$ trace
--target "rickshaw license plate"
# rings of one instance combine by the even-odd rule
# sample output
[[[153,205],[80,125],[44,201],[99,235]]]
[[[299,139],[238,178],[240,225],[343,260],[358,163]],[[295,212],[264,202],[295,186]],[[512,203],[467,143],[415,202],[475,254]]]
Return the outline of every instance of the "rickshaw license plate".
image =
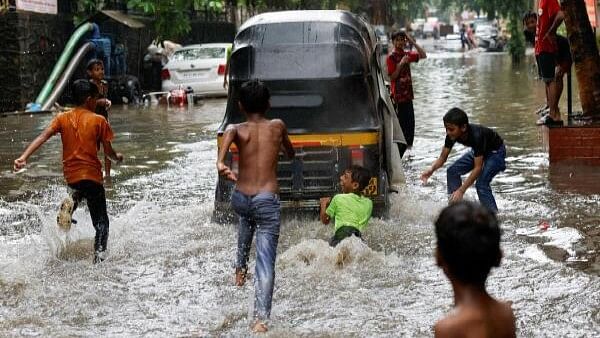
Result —
[[[372,177],[369,182],[368,186],[363,190],[363,193],[368,196],[374,196],[378,195],[377,182],[377,177]]]

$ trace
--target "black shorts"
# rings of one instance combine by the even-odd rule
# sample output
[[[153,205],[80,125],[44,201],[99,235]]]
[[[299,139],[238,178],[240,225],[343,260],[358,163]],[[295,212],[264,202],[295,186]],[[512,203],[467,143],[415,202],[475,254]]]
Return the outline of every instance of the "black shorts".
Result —
[[[362,238],[362,236],[359,230],[354,227],[350,226],[342,226],[336,231],[334,235],[330,240],[329,242],[330,246],[334,247],[338,245],[342,240],[353,235],[359,237],[357,238]]]
[[[557,63],[556,59],[556,55],[552,53],[543,52],[536,56],[538,68],[538,72],[541,79],[545,82],[550,82],[555,80],[555,70]]]
[[[86,200],[93,226],[96,231],[95,241],[94,245],[95,251],[102,251],[106,250],[109,230],[109,221],[107,213],[107,206],[105,194],[105,190],[102,184],[89,180],[84,180],[67,185],[73,190],[72,197],[75,203],[74,210],[76,209],[78,204],[84,199]]]

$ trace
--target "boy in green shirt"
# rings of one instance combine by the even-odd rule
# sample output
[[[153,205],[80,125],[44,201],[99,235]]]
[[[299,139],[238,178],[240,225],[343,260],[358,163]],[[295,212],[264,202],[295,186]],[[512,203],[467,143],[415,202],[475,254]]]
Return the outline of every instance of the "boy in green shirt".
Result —
[[[371,177],[367,169],[359,166],[350,166],[340,177],[340,186],[343,193],[335,195],[333,198],[325,197],[320,199],[320,219],[323,224],[329,224],[332,218],[335,221],[334,235],[330,240],[329,244],[334,247],[344,239],[353,235],[361,238],[361,233],[365,228],[367,223],[371,216],[373,207],[371,199],[362,195],[362,192],[369,183]]]

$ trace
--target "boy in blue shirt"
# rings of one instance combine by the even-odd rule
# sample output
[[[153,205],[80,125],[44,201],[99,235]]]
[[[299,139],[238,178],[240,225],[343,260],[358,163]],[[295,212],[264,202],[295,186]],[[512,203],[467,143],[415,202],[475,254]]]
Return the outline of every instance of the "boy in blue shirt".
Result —
[[[334,235],[330,240],[329,244],[334,247],[344,239],[353,235],[361,238],[361,234],[364,230],[371,216],[373,207],[371,199],[362,195],[362,192],[369,183],[371,177],[367,169],[359,166],[350,166],[340,177],[340,187],[343,193],[335,195],[333,198],[325,197],[320,199],[320,219],[323,224],[329,224],[332,218],[334,219],[335,227]]]

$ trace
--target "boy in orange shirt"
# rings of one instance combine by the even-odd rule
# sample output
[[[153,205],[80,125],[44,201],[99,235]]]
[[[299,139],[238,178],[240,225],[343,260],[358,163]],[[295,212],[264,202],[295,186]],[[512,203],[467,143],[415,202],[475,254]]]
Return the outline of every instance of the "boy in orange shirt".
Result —
[[[110,159],[120,162],[123,158],[122,154],[114,152],[111,142],[114,136],[110,126],[104,117],[94,113],[96,107],[98,95],[98,87],[86,80],[78,80],[73,83],[73,95],[78,106],[70,111],[56,115],[50,124],[25,150],[21,156],[14,161],[14,171],[19,170],[26,166],[28,158],[53,135],[60,133],[63,149],[63,172],[68,185],[74,192],[62,202],[57,221],[62,228],[69,229],[71,224],[71,216],[81,199],[86,199],[93,225],[96,231],[94,247],[95,252],[94,263],[104,261],[109,229],[109,221],[106,209],[106,201],[102,175],[102,165],[98,158],[98,143],[102,144],[104,152]]]

